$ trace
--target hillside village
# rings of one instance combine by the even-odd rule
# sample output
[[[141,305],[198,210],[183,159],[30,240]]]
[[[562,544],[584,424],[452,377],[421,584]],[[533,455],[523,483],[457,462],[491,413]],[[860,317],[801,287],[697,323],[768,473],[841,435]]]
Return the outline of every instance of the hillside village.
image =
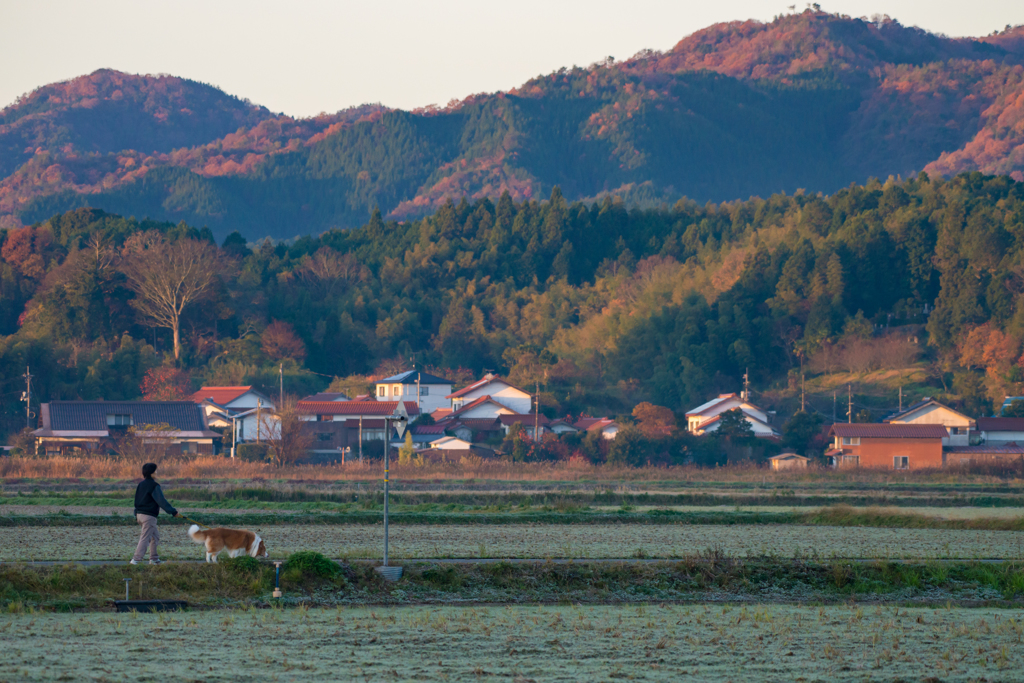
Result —
[[[823,425],[800,412],[781,426],[774,412],[758,407],[747,390],[719,395],[685,412],[685,425],[678,429],[672,412],[645,402],[624,422],[611,417],[582,415],[553,419],[542,414],[535,396],[492,372],[456,390],[454,381],[416,369],[375,380],[374,392],[351,397],[339,392],[321,392],[283,404],[251,386],[203,386],[187,401],[53,401],[41,405],[40,428],[31,432],[37,455],[103,455],[146,443],[166,453],[268,459],[274,450],[291,450],[287,460],[335,463],[381,457],[385,444],[409,457],[457,461],[467,455],[489,458],[548,460],[589,456],[589,460],[613,460],[616,447],[629,464],[699,464],[700,452],[720,451],[725,463],[752,460],[775,469],[818,467],[910,470],[1024,460],[1024,417],[973,417],[930,398],[898,410],[877,423],[845,422]],[[797,448],[802,423],[817,429]],[[640,437],[649,447],[629,446]],[[1019,408],[1009,396],[1004,409]],[[582,445],[589,438],[590,452]]]

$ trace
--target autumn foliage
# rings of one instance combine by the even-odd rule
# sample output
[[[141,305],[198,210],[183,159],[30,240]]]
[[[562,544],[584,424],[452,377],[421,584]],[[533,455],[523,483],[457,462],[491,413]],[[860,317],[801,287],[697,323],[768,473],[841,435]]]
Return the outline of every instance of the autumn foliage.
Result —
[[[191,394],[189,373],[185,370],[168,366],[160,366],[148,370],[145,374],[140,388],[143,400],[151,401],[176,401],[187,400]]]

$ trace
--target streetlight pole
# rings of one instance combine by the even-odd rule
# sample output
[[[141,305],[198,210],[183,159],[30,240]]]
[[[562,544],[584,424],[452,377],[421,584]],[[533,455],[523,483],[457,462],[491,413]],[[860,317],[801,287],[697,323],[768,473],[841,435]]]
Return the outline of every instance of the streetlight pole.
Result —
[[[384,464],[385,468],[384,473],[384,511],[383,515],[384,529],[384,549],[383,566],[388,567],[389,547],[389,459],[390,446],[389,419],[385,417],[385,443]]]

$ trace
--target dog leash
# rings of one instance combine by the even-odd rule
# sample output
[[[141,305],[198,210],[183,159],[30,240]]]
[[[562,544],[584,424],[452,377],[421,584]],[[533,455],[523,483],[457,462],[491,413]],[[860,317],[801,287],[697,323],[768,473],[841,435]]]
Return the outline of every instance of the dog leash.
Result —
[[[179,512],[177,516],[183,518],[181,519],[186,519],[192,523],[205,528],[211,528],[205,524],[202,524],[194,519],[190,517]]]

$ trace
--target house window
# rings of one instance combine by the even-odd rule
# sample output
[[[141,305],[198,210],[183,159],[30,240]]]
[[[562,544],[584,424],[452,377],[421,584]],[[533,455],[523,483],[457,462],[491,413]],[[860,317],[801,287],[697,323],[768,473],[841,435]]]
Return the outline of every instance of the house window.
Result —
[[[859,456],[842,456],[842,465],[850,467],[859,467]]]
[[[121,414],[107,414],[107,426],[124,427],[131,426],[132,422],[131,419],[131,415]]]
[[[392,390],[393,388],[393,397],[400,397],[402,393],[402,386],[400,385],[393,385]]]
[[[387,385],[378,385],[377,390],[377,394],[378,398],[382,398],[387,397]]]
[[[421,397],[424,396],[429,396],[429,387],[425,386],[421,386],[420,389],[420,393]]]
[[[966,434],[966,429],[961,428],[957,427],[950,427],[949,430],[950,435],[955,435]]]
[[[327,441],[331,441],[333,437],[332,433],[317,432],[317,440],[322,442]]]
[[[192,442],[180,442],[181,453],[186,454],[193,454],[197,453],[196,443]]]
[[[894,456],[894,470],[904,470],[909,469],[909,456]]]
[[[860,446],[860,437],[842,437],[842,445],[847,446]]]

